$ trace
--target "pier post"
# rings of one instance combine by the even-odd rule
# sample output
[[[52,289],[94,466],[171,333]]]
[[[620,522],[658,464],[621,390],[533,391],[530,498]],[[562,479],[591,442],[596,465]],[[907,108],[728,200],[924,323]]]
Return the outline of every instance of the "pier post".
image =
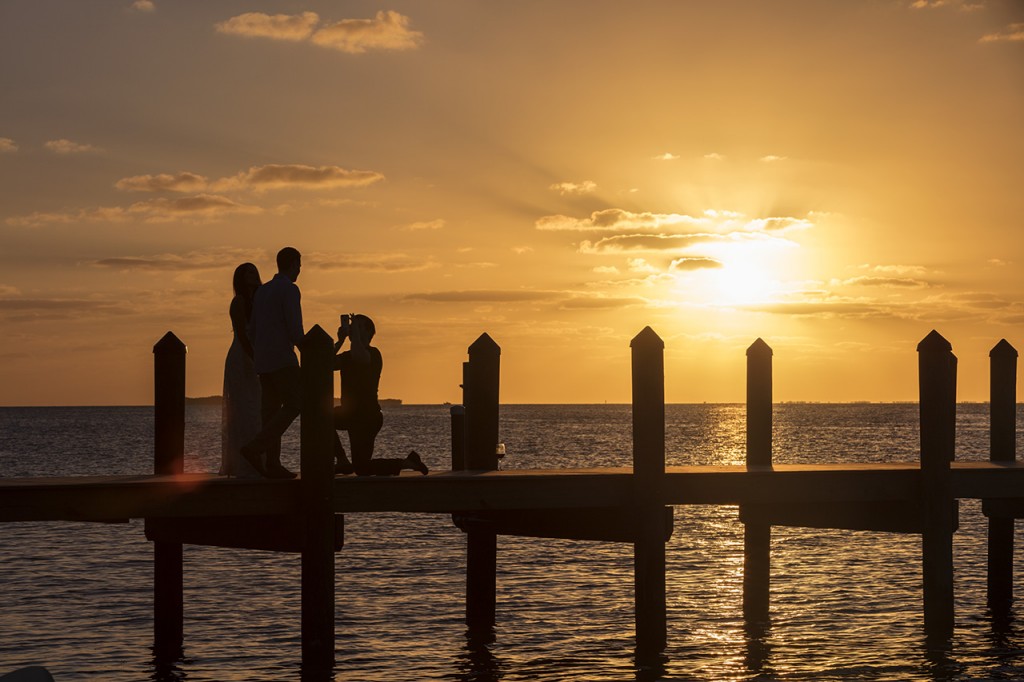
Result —
[[[464,405],[454,405],[450,407],[451,429],[451,453],[452,457],[451,468],[454,471],[459,471],[465,469],[465,419],[466,411]]]
[[[317,324],[306,334],[300,346],[302,390],[300,445],[301,488],[304,535],[301,559],[301,618],[302,664],[303,672],[331,670],[334,662],[335,548],[335,519],[332,506],[334,472],[333,379],[333,345],[331,337]]]
[[[185,372],[187,347],[171,332],[167,332],[154,346],[154,473],[158,475],[176,475],[184,472]],[[181,655],[183,644],[183,545],[175,542],[154,542],[154,652],[157,658],[172,659]]]
[[[756,466],[772,467],[772,413],[773,405],[772,366],[773,350],[759,337],[747,348],[746,413],[746,463],[748,468]],[[753,519],[744,519],[744,552],[743,603],[744,619],[749,624],[765,624],[769,621],[770,603],[770,561],[771,527],[769,523]]]
[[[496,448],[499,441],[499,400],[500,348],[488,334],[484,333],[468,348],[469,360],[464,366],[464,385],[465,426],[464,467],[469,470],[496,470],[498,466]],[[467,557],[466,622],[471,629],[492,628],[495,622],[496,593],[497,535],[495,531],[479,529],[467,531]]]
[[[990,460],[994,462],[1013,462],[1016,458],[1016,381],[1018,351],[1003,338],[990,352]],[[1010,517],[989,517],[988,522],[988,559],[987,588],[988,606],[993,613],[1008,614],[1013,598],[1013,571],[1014,519]]]
[[[638,532],[634,545],[635,618],[637,658],[646,658],[664,651],[667,640],[665,557],[666,519],[661,499],[665,472],[665,405],[664,382],[664,342],[648,325],[631,340],[633,451],[633,464]]]
[[[927,639],[939,642],[947,641],[952,635],[954,626],[954,595],[952,541],[954,525],[950,465],[955,453],[956,358],[948,341],[933,329],[918,345],[919,364],[920,420],[922,498],[924,522],[922,542],[924,619]]]

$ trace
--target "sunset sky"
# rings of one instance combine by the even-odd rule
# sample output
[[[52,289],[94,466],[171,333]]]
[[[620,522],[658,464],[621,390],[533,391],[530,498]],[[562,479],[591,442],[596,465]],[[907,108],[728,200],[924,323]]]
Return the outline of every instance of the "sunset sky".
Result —
[[[376,319],[385,365],[381,394],[414,403],[457,401],[466,347],[484,330],[502,346],[502,402],[628,402],[630,338],[648,324],[666,341],[666,394],[670,402],[743,401],[746,346],[760,336],[774,348],[775,400],[915,400],[917,342],[936,327],[960,358],[960,399],[988,399],[988,351],[1001,337],[1024,349],[1024,3],[1019,0],[480,1],[154,0],[2,0],[0,19],[0,405],[145,404],[152,400],[152,345],[170,329],[188,345],[188,395],[220,394],[234,266],[250,259],[269,281],[277,249],[290,244],[305,254],[300,280],[306,325],[336,330],[338,312],[363,312]]]

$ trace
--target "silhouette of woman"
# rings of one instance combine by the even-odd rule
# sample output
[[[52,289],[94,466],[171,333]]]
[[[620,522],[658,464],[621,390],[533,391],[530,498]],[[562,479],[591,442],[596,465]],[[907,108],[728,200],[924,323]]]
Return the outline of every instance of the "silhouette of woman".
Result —
[[[233,331],[233,339],[225,361],[222,407],[222,458],[220,474],[241,477],[259,477],[259,473],[240,455],[240,448],[257,434],[261,428],[260,403],[260,382],[253,361],[253,349],[249,337],[248,328],[255,291],[262,284],[257,267],[249,262],[240,265],[235,269],[233,277],[234,296],[230,304],[229,312]]]

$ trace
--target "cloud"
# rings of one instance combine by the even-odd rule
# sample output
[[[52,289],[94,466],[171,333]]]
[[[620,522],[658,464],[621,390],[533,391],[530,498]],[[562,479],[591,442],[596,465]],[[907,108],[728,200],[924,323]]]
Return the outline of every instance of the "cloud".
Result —
[[[648,212],[637,213],[615,208],[610,208],[592,212],[588,218],[578,218],[562,215],[543,216],[534,223],[537,229],[545,231],[630,231],[645,230],[656,231],[680,225],[698,226],[702,224],[702,219],[680,214],[660,214]]]
[[[142,192],[160,192],[165,191],[186,193],[201,191],[207,188],[209,183],[206,177],[190,172],[180,172],[175,174],[142,175],[127,177],[117,181],[114,186],[119,190]]]
[[[318,46],[350,54],[362,54],[372,50],[385,50],[398,51],[418,48],[423,43],[423,33],[409,29],[410,19],[395,11],[381,10],[371,19],[345,19],[332,23],[321,24],[319,15],[311,11],[293,15],[280,14],[270,15],[258,12],[245,13],[215,24],[215,28],[220,33],[284,41],[299,42],[307,41]]]
[[[266,260],[267,256],[265,251],[254,249],[242,249],[230,247],[218,247],[210,249],[189,252],[182,254],[167,253],[148,256],[111,257],[93,261],[94,265],[117,270],[132,271],[191,271],[235,268],[239,263]]]
[[[407,301],[419,301],[449,303],[491,303],[532,302],[557,300],[563,295],[557,292],[516,290],[472,290],[470,291],[448,291],[408,294],[403,299]]]
[[[288,15],[282,14],[270,15],[258,12],[249,12],[215,24],[216,30],[221,33],[251,37],[259,37],[294,42],[303,41],[311,36],[315,27],[319,21],[319,16],[313,12],[306,12],[296,15]]]
[[[134,0],[130,8],[135,11],[152,13],[156,10],[156,6],[154,0]]]
[[[616,275],[620,272],[618,268],[614,266],[597,266],[592,269],[593,272],[600,274],[605,274]]]
[[[559,192],[560,195],[578,195],[591,194],[597,190],[597,184],[590,180],[585,180],[579,183],[571,182],[561,182],[550,185],[549,189]]]
[[[117,181],[114,186],[124,191],[149,192],[180,192],[184,193],[206,191],[220,192],[233,191],[249,191],[260,192],[276,189],[301,189],[318,190],[362,187],[384,180],[384,175],[376,171],[350,170],[334,165],[317,167],[300,164],[269,164],[252,167],[235,175],[211,181],[205,176],[196,173],[184,171],[173,174],[150,174],[127,177]]]
[[[378,172],[361,170],[350,170],[335,166],[321,166],[317,167],[299,164],[270,164],[261,166],[255,166],[233,177],[220,179],[210,186],[214,189],[220,191],[235,189],[246,189],[259,192],[274,189],[292,188],[311,189],[327,189],[363,187],[384,180],[384,175]]]
[[[645,306],[649,303],[646,299],[635,297],[622,297],[600,296],[582,297],[584,296],[573,296],[560,302],[558,307],[563,310],[580,309],[591,310],[614,309],[619,309],[628,307]]]
[[[726,159],[726,156],[715,152],[704,154],[703,158],[708,160],[721,161]]]
[[[224,196],[205,194],[174,198],[158,198],[134,203],[128,207],[99,207],[52,213],[37,212],[27,215],[8,218],[5,223],[13,226],[36,227],[52,224],[72,224],[106,222],[115,223],[138,219],[148,222],[166,222],[181,219],[204,221],[211,221],[226,215],[239,214],[255,214],[264,211],[261,207],[243,204]]]
[[[323,26],[311,38],[312,42],[320,46],[351,54],[361,54],[371,50],[385,50],[400,51],[418,48],[423,43],[423,34],[409,29],[410,18],[393,11],[384,10],[378,11],[373,19],[347,19]]]
[[[433,230],[437,230],[442,228],[446,225],[446,221],[442,219],[436,219],[429,221],[419,221],[408,224],[403,229],[411,231]]]
[[[12,153],[18,150],[18,147],[12,139],[8,138],[0,138],[0,153]]]
[[[52,297],[50,298],[0,298],[0,313],[6,321],[15,322],[68,319],[86,314],[95,316],[98,312],[117,313],[124,312],[120,305],[106,301],[89,299]]]
[[[676,160],[680,158],[679,155],[674,154],[670,152],[665,152],[665,153],[652,157],[653,160],[668,161]]]
[[[59,154],[72,154],[96,152],[102,151],[101,149],[93,145],[77,143],[67,139],[62,138],[55,140],[51,140],[44,143],[44,147],[51,152]]]
[[[673,260],[669,267],[669,271],[693,271],[703,269],[717,269],[723,267],[723,263],[713,258],[703,257],[686,257]]]
[[[839,281],[835,281],[834,284],[853,286],[871,286],[889,288],[927,288],[932,286],[932,284],[923,280],[912,278],[884,277],[861,276]]]
[[[1024,41],[1024,22],[1020,23],[1011,23],[1006,28],[999,32],[987,34],[980,38],[979,42],[983,43],[1004,42],[1020,42]]]
[[[788,157],[775,155],[768,155],[760,157],[760,161],[766,163],[772,163],[780,161],[787,160]]]
[[[265,210],[257,206],[242,204],[224,196],[207,194],[198,194],[193,196],[174,198],[157,198],[135,203],[127,209],[129,213],[141,215],[147,222],[165,222],[181,218],[205,220],[214,220],[225,215],[246,214],[256,214]]]
[[[335,253],[311,252],[303,256],[304,261],[308,266],[326,270],[355,270],[371,272],[405,272],[418,271],[438,267],[437,262],[409,256],[403,253]]]
[[[895,264],[891,265],[879,265],[861,264],[860,269],[868,269],[875,272],[889,275],[902,276],[914,275],[921,276],[928,274],[928,269],[922,266],[916,265]]]
[[[578,252],[586,254],[600,254],[630,252],[655,252],[680,250],[697,244],[725,240],[724,236],[704,233],[682,235],[678,234],[670,235],[651,234],[643,235],[617,235],[603,238],[594,242],[587,240],[582,241],[578,248]]]

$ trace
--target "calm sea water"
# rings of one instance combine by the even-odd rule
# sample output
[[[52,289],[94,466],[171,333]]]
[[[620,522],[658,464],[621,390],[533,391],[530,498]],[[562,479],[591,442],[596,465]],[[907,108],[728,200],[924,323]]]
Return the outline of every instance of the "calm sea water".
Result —
[[[771,625],[762,636],[745,635],[741,611],[742,529],[735,507],[677,507],[667,558],[669,641],[663,669],[637,668],[633,655],[632,546],[505,537],[499,539],[498,622],[493,643],[469,642],[463,625],[465,540],[446,515],[362,514],[346,518],[346,547],[337,557],[337,680],[585,681],[638,680],[935,680],[1024,679],[1024,629],[1018,622],[994,626],[985,609],[985,520],[976,501],[963,501],[955,545],[957,626],[951,649],[929,653],[923,639],[919,536],[879,533],[776,528],[773,532]],[[152,547],[143,539],[142,522],[123,524],[28,523],[0,525],[0,673],[33,663],[47,666],[58,680],[295,680],[299,670],[299,558],[266,552],[186,547],[186,657],[170,670],[156,670],[151,659]],[[138,474],[152,471],[150,408],[1,408],[0,413],[0,476]],[[775,409],[775,462],[916,461],[917,405],[785,405]],[[629,465],[630,407],[629,406],[504,406],[500,422],[508,469]],[[741,463],[745,435],[742,405],[675,405],[667,407],[668,464]],[[405,406],[388,411],[378,443],[383,454],[402,454],[414,446],[432,468],[447,468],[450,449],[448,411],[440,406]],[[219,407],[189,406],[187,418],[187,471],[216,471],[219,461]],[[958,460],[987,458],[987,405],[959,407]],[[297,465],[296,426],[286,442],[285,463]],[[1024,576],[1024,538],[1018,530],[1016,563]]]

